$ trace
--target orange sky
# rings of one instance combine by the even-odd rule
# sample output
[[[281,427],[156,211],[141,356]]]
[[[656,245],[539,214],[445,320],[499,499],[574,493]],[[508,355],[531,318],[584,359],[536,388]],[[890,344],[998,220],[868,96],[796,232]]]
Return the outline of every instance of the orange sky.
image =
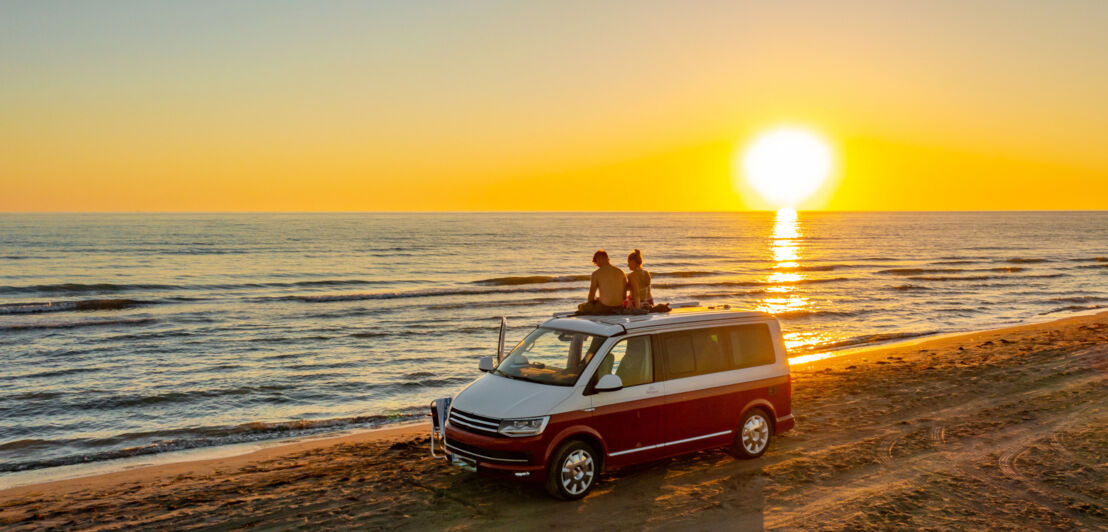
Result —
[[[760,132],[787,123],[815,130],[833,145],[837,166],[833,181],[801,207],[845,210],[1108,209],[1108,9],[1105,2],[781,3],[592,3],[552,5],[456,3],[373,6],[344,2],[304,5],[267,2],[158,4],[141,3],[2,4],[0,12],[0,211],[653,210],[723,210],[772,208],[732,182],[733,153]]]

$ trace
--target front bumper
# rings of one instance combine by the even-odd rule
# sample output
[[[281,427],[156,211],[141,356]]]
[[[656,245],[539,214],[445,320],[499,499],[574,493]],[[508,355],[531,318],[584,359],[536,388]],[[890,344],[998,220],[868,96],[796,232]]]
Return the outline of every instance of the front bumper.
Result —
[[[545,466],[546,441],[543,435],[521,438],[495,437],[476,434],[459,429],[447,422],[445,429],[444,440],[445,451],[450,460],[459,457],[473,462],[478,472],[524,479],[541,479]]]

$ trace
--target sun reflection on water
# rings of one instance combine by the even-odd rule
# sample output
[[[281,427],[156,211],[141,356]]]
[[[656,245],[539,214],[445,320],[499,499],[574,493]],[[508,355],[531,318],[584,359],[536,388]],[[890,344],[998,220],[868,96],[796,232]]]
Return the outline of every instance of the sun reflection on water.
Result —
[[[799,295],[795,284],[805,280],[805,274],[794,271],[783,271],[797,268],[802,256],[800,246],[801,228],[796,211],[792,209],[781,209],[777,213],[770,243],[770,252],[774,263],[773,270],[766,279],[766,296],[759,301],[756,309],[773,314],[778,314],[802,310],[808,306],[807,298]]]
[[[765,296],[758,302],[756,309],[775,315],[796,315],[812,307],[810,299],[804,296],[799,285],[807,279],[807,275],[798,269],[804,256],[802,245],[803,232],[798,213],[793,209],[779,209],[776,214],[769,250],[774,264],[773,270],[766,278]],[[786,347],[791,350],[804,346],[820,344],[830,340],[830,336],[822,332],[800,330],[785,332],[784,337]],[[813,353],[789,359],[791,365],[831,356],[826,353]]]

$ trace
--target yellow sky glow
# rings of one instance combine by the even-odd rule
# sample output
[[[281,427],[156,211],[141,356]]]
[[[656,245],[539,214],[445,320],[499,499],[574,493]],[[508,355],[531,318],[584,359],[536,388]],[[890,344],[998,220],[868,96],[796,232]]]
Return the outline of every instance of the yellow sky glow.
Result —
[[[0,7],[6,30],[0,36],[0,211],[99,211],[724,210],[777,208],[731,182],[734,154],[763,132],[794,123],[819,133],[831,146],[836,164],[830,183],[797,209],[881,210],[1108,209],[1108,31],[1108,3],[1005,2],[858,3],[846,5],[798,2],[751,5],[602,4],[589,13],[553,5],[364,6],[333,3],[319,10],[245,2],[228,9],[219,3],[75,5],[64,13],[35,3]]]

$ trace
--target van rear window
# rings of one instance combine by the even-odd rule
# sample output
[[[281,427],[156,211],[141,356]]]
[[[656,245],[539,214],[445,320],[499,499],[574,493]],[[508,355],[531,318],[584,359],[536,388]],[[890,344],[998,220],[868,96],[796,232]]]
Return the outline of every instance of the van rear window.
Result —
[[[775,363],[775,347],[767,323],[754,324],[685,331],[659,335],[665,363],[665,379],[674,379],[771,364]]]
[[[729,328],[729,332],[732,355],[733,368],[744,368],[775,363],[774,347],[767,324],[752,324],[733,327]]]

